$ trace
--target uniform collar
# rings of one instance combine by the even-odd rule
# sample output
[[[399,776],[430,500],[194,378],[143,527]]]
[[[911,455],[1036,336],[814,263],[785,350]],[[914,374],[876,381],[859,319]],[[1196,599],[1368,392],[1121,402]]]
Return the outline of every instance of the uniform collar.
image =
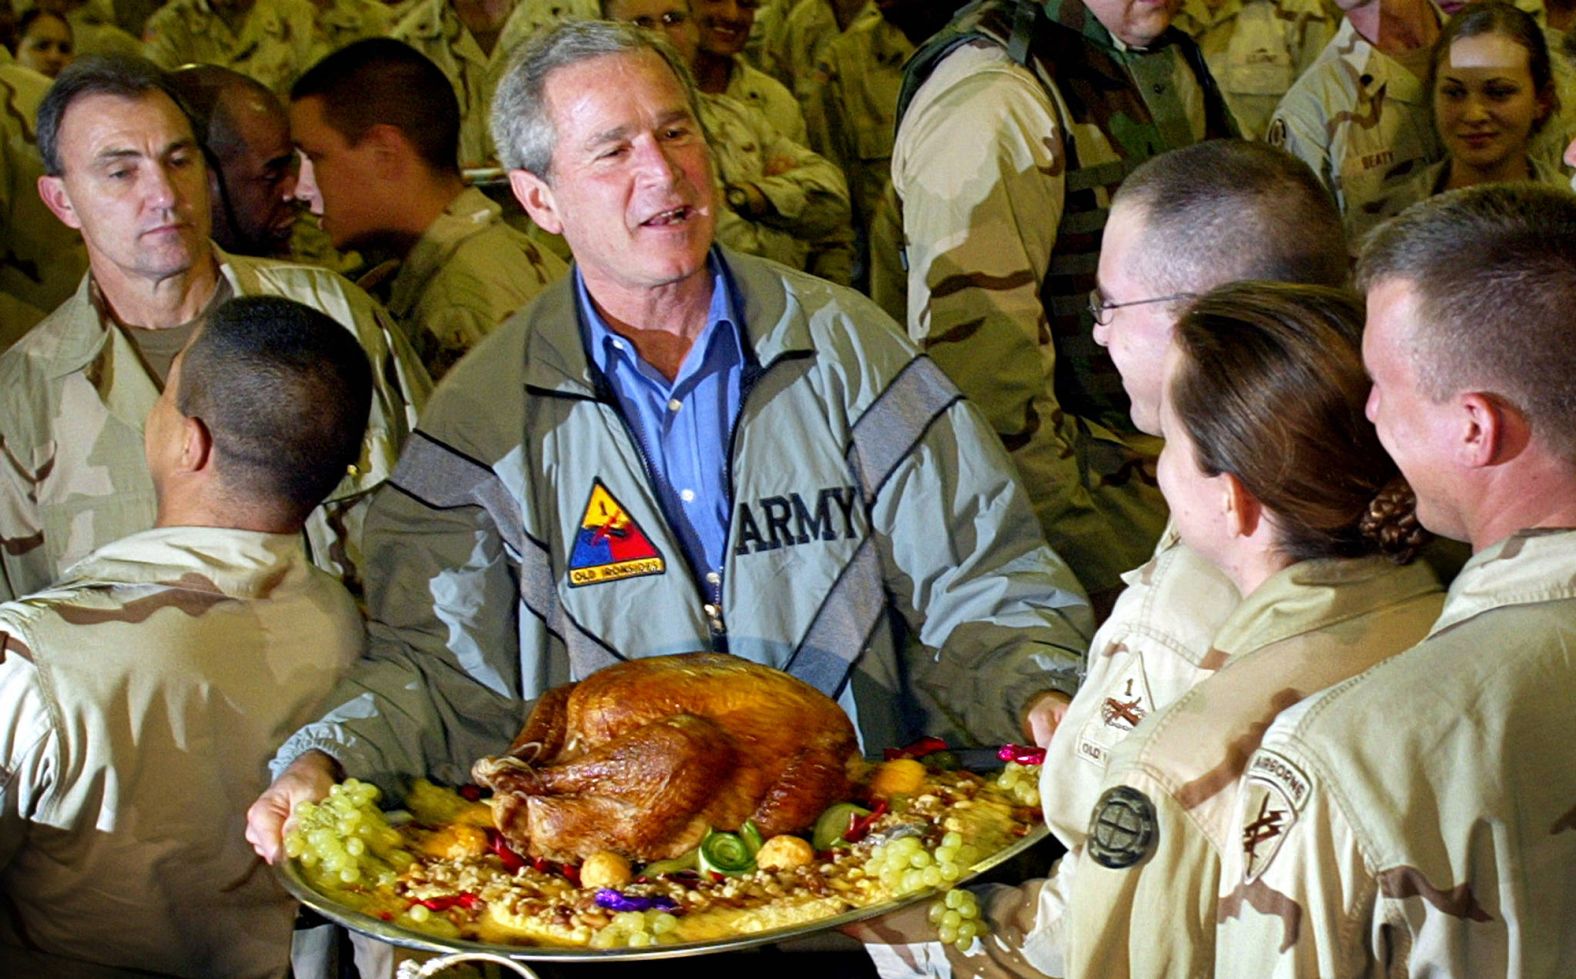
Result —
[[[724,276],[731,278],[747,372],[756,364],[762,371],[784,356],[814,354],[805,310],[784,288],[780,276],[761,260],[742,255],[721,246],[714,246],[711,255],[720,262]],[[531,306],[534,325],[526,340],[525,382],[528,387],[543,391],[587,398],[596,398],[596,385],[578,324],[578,313],[573,276],[556,283]]]
[[[304,563],[304,554],[299,534],[273,534],[227,528],[179,527],[152,528],[105,545],[67,569],[58,587],[157,584],[237,598],[265,598],[295,565]]]
[[[1485,612],[1504,606],[1538,603],[1576,598],[1576,528],[1542,528],[1521,531],[1473,556],[1451,584],[1443,612],[1430,632],[1431,636]]]

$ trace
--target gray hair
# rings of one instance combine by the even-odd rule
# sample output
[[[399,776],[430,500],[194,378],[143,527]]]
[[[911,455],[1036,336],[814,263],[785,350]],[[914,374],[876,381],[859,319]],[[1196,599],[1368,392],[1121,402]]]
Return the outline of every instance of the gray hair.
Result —
[[[77,59],[63,70],[50,87],[40,105],[37,118],[37,145],[44,164],[45,174],[59,177],[64,169],[59,154],[59,131],[67,110],[79,98],[95,95],[105,95],[136,101],[152,93],[163,93],[186,115],[190,116],[179,96],[170,85],[163,71],[151,61],[137,56],[115,54],[111,55],[89,55]]]
[[[1146,237],[1138,255],[1148,282],[1161,291],[1201,293],[1229,281],[1260,280],[1343,287],[1350,283],[1350,261],[1341,218],[1331,195],[1307,165],[1283,150],[1262,143],[1220,138],[1167,152],[1145,162],[1124,180],[1112,204],[1140,208]]]
[[[546,103],[546,83],[552,71],[599,57],[648,51],[655,53],[671,69],[684,88],[692,115],[699,120],[699,111],[691,73],[681,58],[668,43],[629,24],[584,20],[563,22],[535,37],[512,59],[494,96],[489,125],[501,161],[508,169],[522,169],[549,181],[556,136]]]
[[[1565,190],[1528,183],[1475,186],[1425,199],[1375,229],[1365,242],[1358,267],[1358,284],[1366,291],[1388,281],[1410,285],[1418,303],[1409,341],[1421,392],[1438,402],[1468,390],[1493,393],[1515,405],[1547,448],[1568,462],[1576,462],[1576,345],[1571,342],[1571,303],[1576,294],[1576,198]]]

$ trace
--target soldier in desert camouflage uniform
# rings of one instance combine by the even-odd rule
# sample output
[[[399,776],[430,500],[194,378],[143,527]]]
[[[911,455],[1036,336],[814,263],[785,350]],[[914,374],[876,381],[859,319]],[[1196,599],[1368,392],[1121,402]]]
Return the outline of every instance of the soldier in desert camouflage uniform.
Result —
[[[0,358],[0,543],[0,596],[15,597],[43,588],[73,562],[105,543],[151,526],[155,518],[153,486],[141,450],[143,420],[156,400],[172,357],[224,297],[281,294],[322,310],[355,334],[374,366],[374,399],[361,455],[323,505],[307,519],[306,539],[313,562],[355,583],[362,518],[371,492],[389,473],[431,383],[395,328],[365,294],[328,271],[223,254],[209,243],[205,169],[188,125],[153,64],[135,59],[79,59],[58,78],[40,113],[40,145],[47,172],[39,191],[58,219],[83,231],[91,268],[75,295]],[[103,141],[140,141],[141,149],[117,160],[116,169],[136,192],[123,191],[118,205],[100,185],[114,178],[91,164]],[[149,299],[150,278],[162,289]]]
[[[1335,32],[1339,19],[1322,0],[1186,0],[1173,23],[1197,41],[1244,137],[1262,138],[1268,127],[1272,113],[1293,82],[1311,66]]]
[[[500,208],[477,189],[465,186],[454,158],[460,130],[459,107],[441,71],[428,59],[400,42],[379,38],[355,42],[312,67],[292,89],[291,125],[304,157],[298,193],[322,219],[336,248],[364,248],[393,254],[396,268],[380,290],[363,281],[377,295],[387,295],[387,308],[403,328],[435,380],[487,334],[567,271],[565,264],[502,220]],[[394,166],[373,166],[365,150],[372,147]]]
[[[1052,546],[1071,564],[1100,607],[1109,608],[1121,573],[1145,560],[1165,523],[1165,508],[1152,481],[1157,442],[1133,432],[1117,374],[1091,337],[1089,289],[1111,192],[1135,166],[1162,151],[1233,131],[1229,115],[1193,42],[1169,26],[1167,7],[1129,7],[1121,0],[984,0],[968,7],[909,62],[893,156],[893,185],[900,199],[907,250],[909,333],[985,412],[1012,454]]]
[[[1214,902],[1222,852],[1235,843],[1234,804],[1248,750],[1276,714],[1302,697],[1341,681],[1410,646],[1425,634],[1443,602],[1438,580],[1426,564],[1408,565],[1425,536],[1415,525],[1410,489],[1391,485],[1397,471],[1360,410],[1370,387],[1360,359],[1362,306],[1349,292],[1318,287],[1241,283],[1210,292],[1189,309],[1177,327],[1162,412],[1167,442],[1158,473],[1184,541],[1230,578],[1244,598],[1213,639],[1209,656],[1225,665],[1145,722],[1113,751],[1070,892],[1066,924],[1066,976],[1110,978],[1209,974],[1213,968]],[[1106,702],[1109,714],[1132,713],[1120,695]],[[1258,531],[1253,526],[1242,501],[1251,501]]]
[[[172,0],[149,17],[143,35],[146,56],[167,70],[191,63],[213,64],[233,69],[254,78],[276,92],[286,91],[296,76],[311,62],[314,41],[312,27],[316,11],[308,0]]]
[[[871,944],[884,976],[913,975],[898,964],[900,953],[963,977],[1017,975],[1028,969],[1063,975],[1068,896],[1083,861],[1083,844],[1111,754],[1145,717],[1169,705],[1226,665],[1212,639],[1240,601],[1235,585],[1167,526],[1150,561],[1123,576],[1126,587],[1091,642],[1085,677],[1051,740],[1041,774],[1042,809],[1047,825],[1068,850],[1046,879],[986,889],[980,902],[993,934],[980,947],[986,954],[967,957],[934,942],[894,950]],[[1116,195],[1099,259],[1098,279],[1114,295],[1200,294],[1224,283],[1239,280],[1274,280],[1342,287],[1348,280],[1348,258],[1340,220],[1324,188],[1304,165],[1279,150],[1239,140],[1214,140],[1163,154],[1137,168]],[[1131,399],[1132,422],[1139,430],[1158,435],[1163,361],[1182,307],[1179,303],[1149,303],[1112,309],[1095,336],[1109,348]],[[903,943],[931,935],[931,924],[899,921],[887,928],[883,941]]]
[[[37,111],[51,80],[16,65],[0,65],[0,352],[6,348],[73,292],[87,264],[80,236],[53,219],[37,194],[35,183],[44,171],[36,146],[35,124]]]
[[[808,104],[814,96],[816,70],[823,60],[827,44],[862,26],[874,23],[881,16],[873,0],[796,0],[789,9],[786,17],[773,31],[769,39],[768,72],[790,89],[808,115]]]
[[[700,31],[700,45],[692,66],[697,88],[702,92],[727,95],[759,110],[779,132],[800,145],[808,145],[805,123],[802,111],[792,92],[779,81],[748,63],[742,56],[759,0],[690,0],[690,9]]]
[[[513,8],[513,0],[496,0],[470,3],[465,0],[421,0],[390,32],[391,37],[409,44],[439,66],[450,81],[461,107],[460,166],[465,169],[493,165],[496,155],[488,129],[488,114],[494,91],[507,64],[510,50],[503,42],[503,31]],[[456,9],[462,1],[473,20],[469,24]]]
[[[1217,970],[1224,976],[1562,976],[1576,973],[1576,795],[1576,753],[1565,720],[1576,715],[1576,532],[1576,353],[1569,341],[1569,297],[1576,292],[1576,203],[1565,191],[1525,184],[1477,186],[1426,201],[1382,226],[1365,246],[1358,273],[1369,303],[1363,357],[1374,384],[1367,412],[1417,494],[1419,520],[1436,533],[1471,542],[1475,554],[1450,587],[1441,617],[1419,645],[1279,716],[1250,760],[1220,886]]]
[[[243,837],[244,801],[262,788],[265,760],[288,732],[307,719],[364,646],[362,623],[352,599],[332,578],[309,564],[298,542],[302,519],[356,456],[372,383],[365,356],[353,339],[324,315],[283,299],[238,299],[222,306],[178,366],[148,419],[147,462],[159,493],[159,525],[99,548],[52,588],[0,607],[0,764],[8,775],[0,787],[0,890],[12,910],[0,928],[0,972],[12,976],[109,974],[281,975],[288,962],[295,903],[257,868]],[[267,384],[235,383],[266,370]]]
[[[847,285],[852,276],[853,259],[850,205],[847,184],[833,163],[777,132],[759,111],[726,95],[697,92],[697,109],[711,149],[719,184],[718,199],[728,206],[718,214],[716,240],[740,251],[769,258]],[[606,18],[661,32],[689,64],[697,54],[698,36],[686,0],[605,0],[601,9]]]
[[[518,0],[504,27],[498,43],[504,51],[513,52],[517,47],[548,28],[570,19],[596,19],[600,16],[598,0]]]
[[[1346,14],[1337,32],[1314,63],[1289,90],[1275,112],[1265,139],[1306,161],[1333,192],[1345,218],[1352,248],[1386,213],[1388,196],[1424,167],[1441,159],[1444,154],[1432,127],[1429,92],[1423,91],[1430,49],[1439,31],[1439,15],[1426,0],[1341,0]],[[1381,15],[1387,28],[1382,46],[1376,46]],[[1391,24],[1404,24],[1406,29],[1391,34]]]

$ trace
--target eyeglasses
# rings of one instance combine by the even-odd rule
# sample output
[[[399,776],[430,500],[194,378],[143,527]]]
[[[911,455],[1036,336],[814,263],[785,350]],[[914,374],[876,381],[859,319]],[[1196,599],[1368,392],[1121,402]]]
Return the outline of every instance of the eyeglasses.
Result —
[[[1100,325],[1108,325],[1111,310],[1131,306],[1197,298],[1197,293],[1185,292],[1165,296],[1113,303],[1106,300],[1097,286],[1090,292],[1088,300],[1088,309],[1095,322]]]

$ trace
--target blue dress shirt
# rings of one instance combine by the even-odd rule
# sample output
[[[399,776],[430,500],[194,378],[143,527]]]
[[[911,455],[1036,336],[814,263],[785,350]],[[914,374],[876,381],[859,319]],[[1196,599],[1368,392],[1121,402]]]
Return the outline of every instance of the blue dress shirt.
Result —
[[[707,262],[713,281],[711,304],[703,330],[695,340],[672,382],[640,357],[633,343],[612,331],[592,304],[577,268],[574,275],[583,340],[590,359],[609,389],[641,453],[668,525],[675,530],[702,591],[709,602],[719,602],[731,507],[728,467],[730,442],[741,402],[741,377],[746,358],[737,311],[740,304],[721,256],[714,249]]]

